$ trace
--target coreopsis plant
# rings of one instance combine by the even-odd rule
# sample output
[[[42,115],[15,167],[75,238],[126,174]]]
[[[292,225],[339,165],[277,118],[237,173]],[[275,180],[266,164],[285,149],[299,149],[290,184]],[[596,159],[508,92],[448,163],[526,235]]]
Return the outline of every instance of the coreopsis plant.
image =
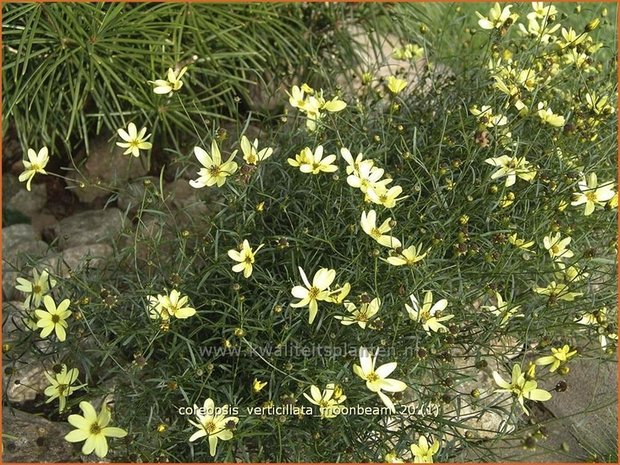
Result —
[[[180,90],[184,83],[181,79],[187,71],[187,67],[184,67],[179,70],[171,68],[168,69],[166,79],[160,79],[153,81],[148,82],[154,85],[153,92],[156,94],[169,95],[176,91]]]
[[[71,316],[71,311],[68,309],[70,305],[70,299],[65,299],[57,305],[54,300],[50,295],[44,295],[42,301],[46,310],[35,310],[35,314],[37,318],[37,327],[41,329],[40,337],[45,338],[54,332],[58,340],[63,343],[66,340],[68,324],[66,320]]]
[[[524,404],[525,399],[540,401],[548,401],[552,396],[548,391],[538,388],[535,380],[531,379],[527,379],[525,373],[522,372],[520,365],[515,364],[512,369],[512,377],[510,382],[505,381],[499,373],[494,370],[493,375],[495,382],[499,387],[496,392],[506,392],[510,393],[514,396],[525,413],[529,416],[529,412]]]
[[[53,400],[58,399],[59,403],[59,412],[61,413],[65,410],[67,398],[75,391],[84,387],[84,385],[73,386],[79,375],[79,371],[76,367],[69,370],[67,370],[67,365],[63,364],[60,367],[60,371],[56,372],[52,375],[46,372],[45,375],[50,384],[45,390],[44,393],[48,398],[45,403],[53,402]]]
[[[228,251],[228,256],[233,260],[240,263],[238,263],[231,268],[235,272],[243,272],[244,277],[248,279],[251,275],[253,270],[253,265],[255,261],[255,255],[265,244],[260,244],[254,251],[250,246],[248,241],[244,240],[239,251],[233,249]]]
[[[199,178],[195,180],[190,180],[190,185],[195,188],[200,188],[214,186],[220,187],[226,182],[227,178],[233,175],[238,170],[238,164],[234,160],[237,151],[234,151],[224,163],[222,160],[220,150],[216,141],[213,140],[211,146],[211,155],[199,146],[194,147],[194,154],[203,167],[198,172]]]
[[[36,268],[33,268],[32,273],[33,277],[33,281],[29,281],[24,278],[18,277],[17,282],[16,289],[26,294],[26,298],[23,305],[28,308],[31,307],[37,309],[40,305],[44,296],[55,286],[57,282],[54,278],[50,276],[48,270],[44,269],[40,274]]]

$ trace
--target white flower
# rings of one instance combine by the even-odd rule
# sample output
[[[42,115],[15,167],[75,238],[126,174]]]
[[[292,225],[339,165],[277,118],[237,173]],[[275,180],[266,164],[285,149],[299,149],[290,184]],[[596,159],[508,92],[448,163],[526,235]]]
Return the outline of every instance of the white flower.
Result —
[[[150,136],[150,134],[145,136],[147,129],[143,127],[138,134],[135,123],[129,123],[127,132],[123,129],[118,129],[118,135],[126,142],[117,142],[116,145],[123,148],[126,148],[124,155],[131,154],[135,157],[139,157],[140,153],[139,150],[147,150],[152,148],[152,144],[146,141]]]
[[[47,173],[44,169],[49,160],[48,150],[47,147],[43,147],[37,154],[33,149],[28,149],[27,155],[29,160],[23,160],[24,170],[19,176],[19,181],[22,182],[26,181],[26,187],[29,192],[31,189],[31,182],[36,173],[47,174]]]
[[[393,218],[387,218],[378,228],[376,224],[376,214],[375,210],[371,210],[367,213],[362,211],[361,220],[361,226],[363,231],[384,247],[394,248],[401,247],[401,243],[396,237],[385,234],[391,230],[390,222]]]
[[[154,93],[159,94],[166,95],[179,90],[183,85],[181,79],[186,72],[188,67],[183,67],[180,71],[174,70],[171,68],[168,69],[167,76],[167,80],[148,81],[156,86],[153,88]]]
[[[410,295],[412,306],[405,304],[405,306],[410,318],[414,321],[422,323],[424,330],[428,333],[432,331],[435,332],[444,332],[448,329],[440,322],[451,320],[454,316],[454,315],[437,316],[437,314],[445,309],[448,303],[446,299],[441,299],[433,305],[433,295],[431,291],[427,291],[425,295],[422,307],[414,295]]]

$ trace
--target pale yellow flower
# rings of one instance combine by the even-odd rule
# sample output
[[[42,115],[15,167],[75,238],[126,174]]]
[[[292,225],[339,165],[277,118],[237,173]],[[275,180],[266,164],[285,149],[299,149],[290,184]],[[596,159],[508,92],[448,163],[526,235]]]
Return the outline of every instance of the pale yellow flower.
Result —
[[[37,154],[33,149],[28,149],[27,154],[29,160],[23,160],[24,170],[19,176],[19,181],[22,182],[26,181],[26,189],[31,192],[31,181],[37,173],[46,174],[45,167],[49,161],[48,151],[47,147],[42,147]]]
[[[422,247],[421,243],[418,247],[412,245],[407,248],[403,249],[395,255],[391,255],[386,259],[380,259],[394,266],[412,266],[417,263],[421,261],[427,256],[428,250],[422,254]]]
[[[43,338],[47,337],[52,331],[54,331],[59,341],[64,342],[66,338],[66,329],[68,326],[66,319],[71,316],[71,312],[68,308],[70,304],[70,299],[65,299],[57,306],[52,297],[46,294],[43,298],[43,303],[47,311],[37,309],[34,314],[38,317],[37,327],[42,329],[40,336]]]
[[[496,29],[500,29],[515,22],[519,16],[515,13],[511,14],[510,11],[513,5],[507,5],[502,8],[499,3],[495,3],[489,12],[488,17],[483,16],[478,12],[475,13],[479,18],[478,24],[483,29],[489,30]]]
[[[380,350],[377,350],[373,358],[365,347],[360,347],[359,351],[360,365],[354,364],[353,369],[354,373],[362,379],[366,381],[366,385],[369,390],[378,394],[385,405],[389,408],[392,413],[396,412],[394,404],[388,396],[381,391],[394,392],[403,392],[408,386],[403,382],[395,379],[387,378],[397,367],[397,363],[395,362],[384,364],[375,369],[375,364]]]
[[[444,332],[448,329],[441,323],[455,317],[451,314],[442,316],[438,316],[442,311],[446,309],[448,302],[446,299],[442,299],[433,304],[433,295],[431,291],[426,291],[423,304],[421,306],[416,298],[412,293],[410,296],[412,307],[405,303],[405,307],[411,320],[421,323],[424,329],[427,333],[434,332]]]
[[[165,80],[160,79],[155,81],[148,81],[155,86],[153,90],[155,94],[159,94],[166,95],[179,90],[183,85],[181,79],[186,72],[188,67],[184,67],[179,71],[169,68],[167,74],[167,79]]]
[[[393,181],[389,179],[380,180],[384,173],[384,170],[378,167],[374,166],[374,162],[371,160],[361,160],[356,164],[356,169],[351,172],[347,178],[347,182],[351,187],[358,188],[364,193],[367,194],[369,188],[374,187],[378,189],[384,188]]]
[[[433,463],[433,459],[434,455],[438,452],[440,446],[440,442],[438,440],[434,441],[429,445],[428,441],[426,437],[422,435],[419,439],[417,444],[413,444],[410,446],[411,452],[414,457],[413,463]]]
[[[56,280],[51,277],[46,269],[43,270],[40,275],[37,270],[33,268],[32,272],[34,278],[32,282],[20,277],[17,278],[17,282],[16,289],[25,293],[27,296],[24,302],[24,306],[28,309],[31,305],[35,309],[39,307],[43,298],[56,284]]]
[[[189,298],[186,296],[182,296],[178,290],[174,289],[170,293],[169,295],[158,295],[157,297],[149,296],[147,298],[149,302],[148,306],[151,319],[169,320],[173,316],[179,319],[184,319],[188,318],[197,312],[194,308],[187,306]]]
[[[546,401],[552,398],[550,393],[542,389],[537,388],[537,383],[534,379],[526,380],[525,374],[521,373],[521,366],[517,364],[513,366],[511,382],[507,382],[500,376],[498,372],[493,371],[493,376],[496,383],[500,388],[495,391],[498,392],[506,392],[510,393],[517,398],[518,402],[526,415],[530,415],[524,404],[524,399],[540,401]]]
[[[513,245],[521,249],[526,250],[527,250],[533,246],[535,242],[533,240],[531,241],[526,241],[525,239],[521,239],[517,237],[517,233],[514,233],[508,237],[508,242]]]
[[[259,392],[266,386],[267,386],[268,382],[259,381],[257,378],[255,378],[252,385],[252,390],[254,393],[258,393]]]
[[[602,206],[614,197],[615,192],[613,188],[614,184],[613,182],[604,183],[599,186],[596,173],[591,173],[579,183],[579,188],[581,192],[573,194],[573,200],[571,203],[572,206],[577,206],[585,203],[584,215],[587,216],[592,214],[596,205]]]
[[[566,258],[570,258],[574,256],[574,253],[568,249],[568,247],[572,239],[571,237],[567,237],[562,239],[560,233],[555,234],[550,236],[545,236],[543,240],[544,248],[548,251],[551,258],[555,259]]]
[[[151,135],[145,135],[147,130],[146,128],[142,128],[138,134],[135,123],[129,123],[126,132],[123,128],[117,130],[118,134],[125,142],[117,142],[116,145],[127,149],[122,153],[125,155],[131,154],[135,157],[139,157],[140,153],[140,150],[147,150],[152,148],[152,144],[146,141]]]
[[[258,139],[256,139],[251,144],[249,140],[244,134],[241,139],[240,145],[243,155],[244,160],[251,165],[256,165],[260,162],[265,160],[271,156],[273,152],[273,148],[268,147],[258,150]]]
[[[111,418],[108,408],[104,403],[98,416],[93,406],[89,402],[82,401],[79,405],[84,415],[73,414],[68,416],[68,422],[77,429],[71,431],[63,438],[69,442],[78,442],[85,441],[81,452],[86,455],[94,451],[97,456],[101,458],[105,457],[108,452],[108,446],[106,437],[124,438],[128,433],[121,428],[108,426]]]
[[[517,177],[530,182],[536,175],[536,169],[523,157],[510,156],[506,155],[494,158],[489,158],[485,160],[485,163],[500,168],[491,175],[491,179],[506,177],[505,186],[509,187],[515,184]]]
[[[344,305],[349,314],[344,316],[336,315],[335,318],[340,320],[343,325],[351,325],[357,323],[362,329],[366,329],[368,323],[373,316],[377,314],[380,308],[381,302],[380,298],[374,298],[368,303],[362,303],[358,309],[352,302],[345,302]]]
[[[404,80],[392,75],[387,78],[387,86],[390,91],[395,95],[399,94],[401,92],[405,89],[407,85],[407,81]]]
[[[44,374],[50,384],[45,390],[44,394],[49,397],[46,401],[47,404],[57,398],[59,399],[59,413],[62,413],[66,405],[66,399],[75,391],[85,386],[85,384],[77,386],[72,386],[79,376],[79,372],[77,368],[72,368],[71,370],[67,370],[67,366],[62,363],[60,372],[51,375],[46,372]]]
[[[584,295],[580,292],[571,292],[566,284],[561,283],[559,284],[553,281],[545,288],[539,287],[535,287],[533,292],[543,295],[547,295],[552,300],[558,300],[573,301],[575,298]]]
[[[549,370],[554,373],[560,366],[564,364],[578,352],[575,350],[571,351],[569,345],[565,345],[561,348],[551,348],[552,355],[548,356],[544,356],[536,359],[535,364],[541,366],[551,365]]]
[[[309,323],[312,324],[318,311],[318,301],[330,301],[330,293],[329,288],[335,279],[336,273],[333,269],[322,268],[317,271],[313,278],[311,285],[303,269],[299,266],[299,271],[302,279],[305,286],[295,286],[292,290],[292,295],[301,301],[291,304],[291,307],[296,308],[309,306]]]
[[[475,106],[470,109],[470,111],[475,117],[476,115],[478,121],[482,124],[488,128],[504,126],[508,123],[506,116],[499,114],[494,114],[492,108],[488,105],[483,105],[480,110]]]
[[[236,150],[232,153],[226,162],[222,162],[220,150],[215,140],[213,139],[211,149],[211,156],[203,149],[199,147],[194,147],[194,154],[203,167],[198,172],[199,178],[196,180],[190,180],[189,182],[192,187],[199,188],[216,185],[220,187],[225,183],[227,178],[236,172],[238,167],[237,163],[233,161],[236,154]]]
[[[228,416],[230,410],[228,404],[220,408],[216,408],[212,399],[209,398],[205,400],[203,407],[199,409],[195,404],[194,411],[196,412],[197,422],[190,420],[188,422],[199,429],[189,439],[190,443],[202,437],[207,437],[209,444],[209,453],[213,458],[216,452],[218,440],[227,441],[233,438],[233,430],[239,420],[238,417]]]
[[[291,166],[298,167],[301,172],[305,173],[318,174],[322,172],[334,172],[338,170],[337,166],[333,164],[336,159],[336,155],[332,154],[323,158],[324,147],[319,144],[313,153],[309,147],[304,148],[296,157],[294,160],[289,158],[287,161]]]
[[[240,262],[232,267],[233,272],[243,272],[245,278],[249,278],[251,276],[253,269],[253,265],[255,261],[255,255],[265,244],[260,244],[254,251],[250,246],[248,241],[244,240],[240,251],[234,249],[228,250],[228,255],[232,260]]]
[[[368,200],[376,204],[380,204],[387,208],[393,208],[397,202],[408,197],[409,196],[403,196],[399,197],[402,192],[402,187],[397,185],[388,189],[382,184],[376,183],[368,187],[367,194]]]
[[[481,306],[482,309],[490,312],[496,316],[501,317],[500,326],[505,326],[511,318],[518,317],[523,317],[525,314],[517,314],[517,312],[520,308],[520,306],[509,307],[508,302],[505,302],[502,297],[498,292],[494,291],[495,298],[497,303],[496,305]]]
[[[339,415],[340,411],[339,406],[346,400],[346,396],[342,394],[342,389],[338,393],[336,387],[332,382],[325,387],[327,388],[322,391],[316,386],[312,385],[310,389],[310,396],[306,393],[303,394],[306,399],[313,404],[319,406],[321,418],[328,418],[326,419],[334,418]]]
[[[401,246],[401,242],[395,237],[385,234],[391,231],[390,223],[393,219],[391,217],[386,219],[378,228],[376,224],[376,214],[375,210],[370,210],[368,213],[362,212],[360,223],[363,231],[384,247],[396,248]]]
[[[556,127],[563,127],[565,123],[565,120],[563,116],[555,114],[544,102],[538,102],[538,110],[537,115],[541,118],[542,122],[550,125]]]
[[[546,5],[542,2],[532,2],[532,7],[533,11],[527,14],[527,19],[540,19],[548,21],[553,20],[558,12],[555,6],[551,5]]]

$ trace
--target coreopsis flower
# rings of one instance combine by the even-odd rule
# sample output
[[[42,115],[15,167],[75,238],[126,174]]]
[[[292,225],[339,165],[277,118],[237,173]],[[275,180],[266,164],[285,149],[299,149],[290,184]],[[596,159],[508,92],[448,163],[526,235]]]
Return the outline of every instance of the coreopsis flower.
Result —
[[[491,175],[491,179],[497,179],[502,177],[506,177],[505,186],[509,187],[515,184],[517,177],[530,182],[536,175],[536,169],[523,157],[510,156],[506,155],[494,158],[489,158],[485,160],[485,163],[500,168]]]
[[[273,148],[268,147],[258,150],[258,139],[255,139],[251,144],[249,140],[244,134],[241,139],[240,145],[243,155],[243,157],[247,164],[256,165],[260,162],[265,160],[271,156],[273,152]]]
[[[232,153],[226,162],[222,162],[221,154],[217,142],[213,139],[211,147],[211,156],[203,149],[199,147],[194,147],[194,154],[203,167],[198,172],[199,178],[196,180],[190,180],[189,182],[192,187],[199,188],[216,185],[220,187],[225,183],[227,178],[236,172],[238,167],[237,163],[233,161],[237,152],[235,151]]]
[[[384,462],[387,463],[405,463],[405,461],[400,457],[396,454],[397,453],[393,451],[388,453],[384,456]]]
[[[49,156],[47,147],[42,147],[37,154],[33,149],[28,149],[27,154],[28,160],[23,160],[24,170],[19,176],[19,181],[22,182],[26,181],[26,189],[31,192],[31,181],[37,173],[46,174],[45,167],[49,161]]]
[[[408,386],[403,382],[395,379],[387,378],[397,367],[397,363],[393,362],[381,365],[375,369],[375,366],[379,351],[378,349],[373,358],[365,347],[360,347],[359,351],[360,365],[354,364],[353,369],[354,373],[362,379],[366,381],[366,385],[369,390],[378,394],[385,405],[389,408],[392,413],[396,411],[393,403],[389,397],[381,391],[394,392],[403,392]]]
[[[497,303],[496,305],[481,306],[482,309],[490,312],[496,316],[501,317],[500,326],[505,326],[511,318],[518,317],[523,317],[523,314],[517,314],[517,312],[520,308],[520,306],[509,307],[508,303],[504,301],[502,297],[498,292],[494,291],[495,298]]]
[[[347,182],[351,187],[358,188],[364,193],[367,194],[369,187],[375,187],[379,189],[383,188],[393,181],[389,179],[380,180],[384,173],[384,170],[378,167],[374,166],[374,162],[371,160],[362,160],[357,165],[357,169],[352,172],[347,178]]]
[[[586,312],[579,316],[575,318],[575,323],[578,324],[589,326],[601,324],[606,324],[607,320],[607,307],[603,307],[595,312]]]
[[[517,364],[513,366],[511,382],[508,382],[503,379],[498,372],[493,371],[493,375],[495,382],[501,389],[496,389],[496,392],[510,392],[518,401],[525,414],[530,415],[524,404],[524,399],[540,401],[546,401],[552,398],[550,393],[545,390],[537,388],[537,383],[535,380],[531,379],[526,380],[526,375],[522,373],[520,365]]]
[[[180,80],[186,72],[188,67],[184,67],[179,71],[169,68],[167,74],[167,79],[161,79],[154,81],[148,81],[155,86],[153,90],[155,94],[168,95],[174,92],[179,90],[183,85],[183,81]]]
[[[552,355],[548,356],[544,356],[536,359],[535,364],[541,366],[551,365],[549,369],[551,372],[555,372],[560,366],[564,364],[578,352],[575,350],[571,351],[569,345],[565,345],[561,348],[551,348]]]
[[[525,239],[519,238],[517,237],[517,233],[514,233],[508,237],[508,242],[513,245],[521,249],[526,250],[527,250],[533,246],[535,242],[533,240],[531,241],[526,241]]]
[[[253,381],[252,386],[252,392],[257,393],[261,391],[268,383],[267,382],[259,381],[256,377]]]
[[[486,30],[501,29],[508,27],[518,19],[519,15],[515,13],[511,14],[510,11],[513,5],[507,5],[502,8],[499,3],[495,3],[489,12],[488,16],[487,18],[478,12],[475,12],[479,19],[478,23],[481,28]]]
[[[56,280],[51,277],[45,268],[40,274],[34,267],[32,271],[33,275],[33,282],[20,277],[17,278],[17,282],[16,289],[25,293],[27,296],[24,302],[24,306],[27,308],[31,307],[36,308],[40,306],[43,296],[47,294],[56,284]]]
[[[140,150],[148,150],[152,148],[152,144],[146,141],[151,135],[145,135],[147,130],[146,128],[142,128],[138,134],[135,124],[131,122],[128,125],[127,131],[121,128],[117,130],[118,134],[125,142],[117,142],[116,145],[127,149],[122,153],[125,155],[131,154],[135,157],[139,157],[140,153]]]
[[[604,114],[610,114],[614,112],[615,108],[609,103],[609,99],[606,95],[599,97],[597,95],[594,91],[585,93],[585,97],[587,108],[597,115]]]
[[[314,276],[311,285],[302,267],[298,268],[305,287],[299,285],[292,288],[292,296],[302,300],[291,304],[292,308],[309,307],[309,324],[312,324],[316,316],[318,309],[318,301],[330,301],[330,295],[329,287],[334,281],[336,273],[333,269],[322,268],[317,271]]]
[[[477,119],[481,124],[488,128],[504,126],[508,123],[506,116],[499,114],[494,114],[492,108],[488,105],[483,105],[480,110],[475,106],[470,109],[470,111]]]
[[[545,236],[543,240],[544,247],[548,252],[552,259],[569,258],[574,257],[574,253],[567,248],[573,238],[567,237],[562,239],[560,233],[557,233],[551,236]]]
[[[251,275],[253,270],[253,265],[255,261],[255,255],[265,244],[260,244],[254,251],[250,246],[248,241],[244,240],[240,251],[234,249],[228,250],[228,255],[232,260],[240,262],[232,267],[233,272],[243,272],[244,277],[248,279]]]
[[[378,228],[376,224],[376,214],[375,210],[371,210],[367,213],[363,210],[360,223],[364,232],[371,237],[382,246],[392,248],[401,247],[401,242],[396,238],[386,234],[392,229],[390,225],[392,218],[387,218]]]
[[[81,452],[86,455],[94,451],[97,456],[101,458],[105,457],[108,452],[108,445],[106,437],[124,438],[128,433],[121,428],[108,426],[111,418],[107,405],[102,405],[100,413],[98,415],[93,407],[89,402],[81,401],[79,406],[84,416],[75,414],[69,415],[68,422],[77,429],[71,431],[63,438],[69,442],[80,442],[85,441]]]
[[[550,300],[558,300],[573,301],[577,297],[578,297],[584,294],[580,292],[571,292],[566,284],[561,283],[559,284],[553,281],[545,288],[539,287],[535,287],[534,292],[543,295],[549,296]]]
[[[398,60],[411,60],[423,57],[424,55],[424,49],[418,45],[410,43],[401,48],[395,48],[392,53],[393,57]]]
[[[613,188],[613,182],[607,182],[600,185],[598,183],[597,176],[595,173],[591,173],[580,182],[579,183],[579,188],[581,192],[573,194],[573,200],[571,203],[572,206],[577,206],[585,203],[584,215],[587,216],[592,214],[596,205],[602,206],[614,196],[615,192]]]
[[[442,299],[433,304],[433,295],[431,291],[426,291],[423,303],[421,307],[415,295],[410,295],[412,306],[404,304],[410,318],[414,321],[422,323],[423,328],[427,333],[434,332],[444,332],[448,329],[441,323],[452,319],[455,315],[450,315],[438,316],[446,308],[448,303],[446,299]]]
[[[408,197],[409,196],[403,196],[399,197],[402,192],[402,187],[397,185],[388,189],[382,184],[376,183],[369,186],[366,194],[369,201],[373,202],[373,203],[382,205],[387,208],[393,208],[397,202]]]
[[[316,128],[317,122],[322,116],[321,111],[336,112],[342,111],[346,106],[345,102],[335,97],[330,100],[326,100],[323,96],[323,90],[317,93],[305,83],[301,88],[294,86],[291,89],[291,93],[286,92],[289,96],[289,103],[294,107],[305,113],[307,118],[306,123],[307,130],[314,131]]]
[[[426,437],[422,435],[419,439],[417,444],[413,444],[410,446],[411,452],[414,457],[413,463],[433,463],[433,457],[438,451],[440,446],[440,442],[438,440],[434,441],[430,445]]]
[[[38,318],[37,327],[42,329],[40,336],[45,339],[52,331],[54,331],[59,341],[64,342],[66,338],[66,329],[68,326],[66,319],[71,316],[71,311],[67,310],[70,304],[70,299],[65,299],[57,306],[52,297],[46,294],[43,298],[43,303],[46,309],[46,310],[35,309],[35,314]]]
[[[559,42],[560,47],[564,48],[568,47],[570,48],[574,48],[583,42],[588,38],[588,34],[584,32],[585,33],[578,34],[571,26],[568,30],[562,27],[561,34],[564,40]]]
[[[303,108],[305,104],[305,100],[306,96],[304,91],[299,86],[295,85],[291,88],[291,92],[286,92],[289,96],[289,104],[294,108],[304,109]]]
[[[343,325],[349,325],[357,323],[362,329],[366,329],[367,324],[373,316],[377,314],[380,308],[381,302],[380,298],[374,298],[368,303],[362,303],[359,308],[351,302],[345,302],[344,305],[349,314],[344,316],[337,315],[335,318],[340,320]]]
[[[161,299],[161,306],[168,315],[180,319],[184,319],[194,315],[197,312],[194,308],[187,306],[189,298],[180,294],[180,292],[175,289],[171,291],[169,295],[164,295]]]
[[[536,18],[529,18],[527,29],[522,23],[518,24],[521,35],[530,37],[538,41],[543,44],[549,44],[553,39],[553,35],[561,26],[560,24],[556,24],[548,28],[548,23],[544,20],[539,23]]]
[[[543,2],[532,2],[532,7],[533,11],[527,14],[527,19],[540,19],[548,21],[553,21],[557,12],[558,14],[556,7],[552,5],[545,6]]]
[[[395,255],[391,255],[386,259],[380,259],[394,266],[412,266],[421,261],[427,256],[428,250],[422,254],[422,247],[421,243],[418,247],[412,245],[407,248],[403,249]]]
[[[59,399],[59,413],[62,413],[66,405],[66,399],[75,391],[85,386],[86,385],[73,386],[79,375],[79,370],[75,368],[68,370],[66,365],[62,363],[60,372],[51,375],[46,372],[44,374],[50,384],[45,390],[44,394],[49,397],[46,401],[47,404],[57,398]]]
[[[537,115],[541,118],[542,122],[550,125],[554,127],[563,127],[565,123],[565,120],[563,116],[555,114],[544,102],[538,102],[538,110]]]
[[[334,172],[338,170],[337,166],[333,164],[336,159],[336,155],[332,154],[323,158],[324,149],[322,145],[318,145],[314,152],[308,147],[304,148],[299,154],[297,154],[295,159],[290,158],[287,160],[290,165],[295,167],[299,167],[299,170],[304,173],[318,174],[322,172]]]
[[[325,387],[327,388],[322,391],[316,386],[312,385],[310,389],[310,396],[306,393],[303,394],[306,399],[311,403],[320,407],[319,408],[321,418],[335,418],[340,412],[339,406],[346,400],[346,396],[342,394],[342,390],[337,388],[332,382]]]
[[[404,80],[392,75],[387,78],[387,86],[390,91],[395,95],[399,94],[405,89],[407,85],[407,81]]]
[[[347,282],[341,286],[336,286],[335,289],[330,291],[329,294],[328,301],[334,303],[338,304],[342,304],[345,298],[347,297],[351,290],[351,286],[349,282]]]
[[[558,271],[554,272],[554,276],[559,280],[563,281],[568,284],[582,280],[588,277],[590,274],[577,267],[573,265],[567,266],[563,262],[557,261],[554,264]]]
[[[215,456],[218,440],[226,441],[233,438],[233,430],[240,418],[233,416],[228,416],[229,410],[228,404],[221,408],[216,408],[212,399],[206,399],[202,408],[198,408],[198,406],[194,404],[194,411],[196,412],[197,422],[190,420],[188,422],[199,429],[189,439],[190,443],[202,437],[207,437],[209,444],[209,452],[212,457]]]
[[[360,167],[361,163],[364,161],[363,154],[360,152],[354,160],[351,153],[348,148],[343,147],[340,150],[341,155],[347,163],[346,171],[347,175],[358,174]],[[372,160],[367,160],[370,162],[370,166],[373,166]]]

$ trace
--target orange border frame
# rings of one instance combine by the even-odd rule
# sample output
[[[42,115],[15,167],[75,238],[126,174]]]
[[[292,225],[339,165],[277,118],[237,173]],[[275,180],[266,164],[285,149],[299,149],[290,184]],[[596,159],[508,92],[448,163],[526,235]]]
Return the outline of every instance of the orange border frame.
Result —
[[[237,3],[356,3],[424,3],[424,0],[394,0],[390,1],[380,0],[379,2],[370,0],[350,0],[342,2],[331,0],[324,1],[318,0],[288,0],[284,2],[275,2],[271,0],[213,0],[209,1],[197,0],[186,0],[182,2],[173,2],[165,0],[151,0],[150,3],[212,3],[216,4]],[[601,1],[587,0],[580,2],[574,2],[567,0],[556,0],[548,3],[616,3],[619,7],[616,12],[617,39],[620,38],[620,0],[605,0]],[[5,3],[93,3],[86,0],[18,0],[8,1],[0,0],[0,7]],[[436,0],[436,3],[494,3],[491,1],[467,0],[452,1],[447,0]],[[122,2],[133,3],[148,3],[144,0],[100,0],[101,3],[118,3]],[[617,82],[620,82],[620,48],[618,48],[616,65],[617,77]],[[617,118],[617,146],[620,147],[620,118]],[[616,391],[617,402],[617,413],[620,418],[620,389]],[[2,169],[0,165],[0,205],[2,205]],[[537,464],[544,462],[508,462],[516,465]],[[617,240],[620,236],[620,223],[617,216]],[[617,423],[617,448],[620,443],[620,431]],[[616,186],[620,177],[620,161],[617,167],[617,173]],[[499,3],[530,3],[521,1],[509,2],[503,0]],[[620,263],[617,259],[617,276],[620,275]],[[581,464],[581,462],[553,462],[567,464]],[[620,372],[617,365],[617,374],[618,384],[620,384]],[[2,68],[3,54],[0,52],[0,71]],[[0,422],[0,440],[4,423]],[[617,100],[616,116],[620,110],[620,106]],[[0,78],[0,99],[2,94],[2,82]],[[0,30],[2,18],[2,8],[0,8]],[[3,407],[0,401],[0,416],[2,416]],[[620,328],[620,313],[617,322],[617,327]],[[616,363],[618,366],[618,347],[616,353]],[[2,153],[2,141],[0,137],[0,153]],[[617,297],[617,304],[620,308],[620,297]],[[0,464],[5,463],[1,454],[0,459]],[[3,370],[2,361],[0,357],[0,370]],[[0,33],[0,48],[2,45],[2,37]],[[80,462],[58,462],[67,464]],[[0,111],[0,125],[2,122],[2,115]],[[0,347],[2,344],[2,337],[0,333]],[[129,465],[129,463],[115,462],[116,463]],[[618,285],[620,288],[620,277],[618,277]],[[1,452],[4,444],[0,443]],[[0,269],[0,279],[2,276],[2,269]],[[0,306],[0,318],[2,315],[2,310]],[[3,240],[0,236],[0,247]],[[2,304],[2,298],[0,294],[0,304]],[[4,386],[0,386],[1,393]],[[5,462],[9,464],[16,462]]]

